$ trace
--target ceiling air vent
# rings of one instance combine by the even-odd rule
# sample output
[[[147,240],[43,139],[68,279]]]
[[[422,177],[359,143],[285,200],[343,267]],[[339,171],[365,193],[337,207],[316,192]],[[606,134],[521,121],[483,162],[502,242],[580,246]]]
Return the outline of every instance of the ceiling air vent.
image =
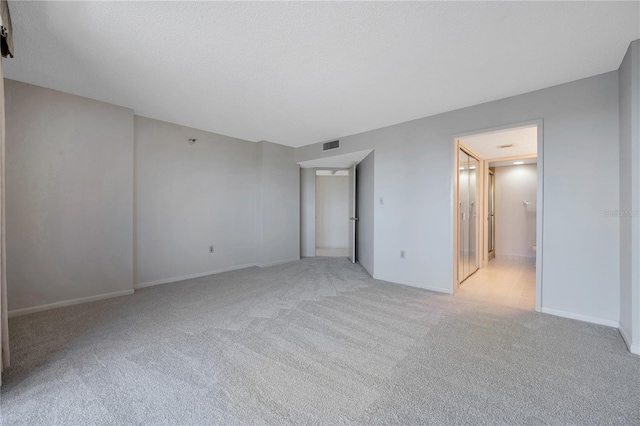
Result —
[[[513,142],[512,144],[501,145],[497,147],[500,149],[510,148],[514,146]]]
[[[340,148],[339,147],[339,140],[334,140],[336,141],[327,142],[323,143],[323,146],[322,151],[326,151],[336,149]]]

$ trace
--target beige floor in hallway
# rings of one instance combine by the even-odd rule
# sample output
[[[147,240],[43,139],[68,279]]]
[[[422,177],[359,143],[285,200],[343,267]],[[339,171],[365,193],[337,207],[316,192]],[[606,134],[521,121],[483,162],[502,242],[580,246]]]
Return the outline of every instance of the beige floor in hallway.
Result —
[[[455,296],[479,301],[528,310],[535,311],[535,291],[536,269],[533,263],[498,259],[492,259],[486,267],[480,269],[462,283]]]

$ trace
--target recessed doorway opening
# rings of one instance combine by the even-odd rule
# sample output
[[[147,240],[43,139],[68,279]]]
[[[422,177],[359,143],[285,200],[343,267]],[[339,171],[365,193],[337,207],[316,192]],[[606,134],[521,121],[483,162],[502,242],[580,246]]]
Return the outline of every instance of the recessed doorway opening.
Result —
[[[349,257],[349,223],[350,219],[349,210],[349,170],[339,169],[317,169],[315,181],[316,188],[315,193],[316,198],[315,207],[316,211],[315,232],[315,255],[325,257]]]
[[[352,263],[358,262],[373,277],[373,260],[374,249],[373,245],[374,189],[374,150],[364,150],[310,160],[297,163],[301,166],[300,184],[301,188],[300,197],[300,249],[301,257],[329,256],[347,256]],[[332,178],[344,178],[345,174],[348,178],[348,209],[345,215],[344,202],[344,192],[341,192],[342,202],[337,209],[339,213],[338,217],[339,227],[330,231],[340,239],[344,238],[344,223],[347,222],[348,253],[344,255],[344,239],[339,245],[328,243],[321,235],[317,243],[317,225],[326,228],[327,223],[323,216],[327,208],[336,210],[336,205],[327,206],[323,185],[317,182],[328,176]],[[331,220],[328,225],[331,229]]]
[[[523,309],[540,311],[542,291],[541,273],[542,269],[542,121],[537,121],[481,132],[454,136],[454,143],[454,240],[454,280],[451,291],[458,297]]]

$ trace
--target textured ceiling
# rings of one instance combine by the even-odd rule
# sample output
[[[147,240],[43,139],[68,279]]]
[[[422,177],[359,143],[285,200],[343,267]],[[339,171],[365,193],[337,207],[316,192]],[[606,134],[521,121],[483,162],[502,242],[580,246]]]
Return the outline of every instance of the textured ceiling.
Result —
[[[638,2],[488,2],[312,2],[24,2],[11,1],[16,58],[4,61],[6,77],[132,108],[137,114],[253,141],[264,140],[294,146],[310,144],[526,92],[618,69],[629,42],[640,37],[640,12]]]
[[[459,138],[460,143],[467,147],[476,154],[485,159],[494,159],[519,156],[537,154],[537,126],[529,126],[527,127],[515,128],[485,133]],[[499,146],[514,145],[510,147],[502,148]]]

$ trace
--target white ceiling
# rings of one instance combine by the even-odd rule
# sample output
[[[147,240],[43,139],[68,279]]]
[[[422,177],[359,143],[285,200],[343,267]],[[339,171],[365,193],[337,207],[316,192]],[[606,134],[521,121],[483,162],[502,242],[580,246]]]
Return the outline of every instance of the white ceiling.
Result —
[[[342,177],[349,176],[349,170],[316,170],[316,176],[337,177]]]
[[[253,141],[265,140],[292,146],[314,143],[535,90],[618,69],[629,42],[640,37],[640,11],[638,2],[239,2],[11,2],[16,58],[4,62],[6,77],[132,108],[140,115]]]
[[[459,138],[460,143],[468,148],[483,159],[492,159],[537,154],[537,126],[533,126],[515,128],[485,133]],[[499,147],[512,144],[512,147],[504,148]]]
[[[491,162],[489,163],[489,167],[494,167],[515,166],[514,162],[520,163],[524,165],[533,164],[537,164],[537,158],[532,158],[530,159],[524,159],[516,161],[513,160],[509,161],[503,161]]]
[[[302,167],[300,168],[327,168],[331,169],[336,168],[348,168],[355,164],[359,163],[373,150],[364,150],[351,153],[326,157],[297,163]],[[335,153],[341,152],[338,149]]]

